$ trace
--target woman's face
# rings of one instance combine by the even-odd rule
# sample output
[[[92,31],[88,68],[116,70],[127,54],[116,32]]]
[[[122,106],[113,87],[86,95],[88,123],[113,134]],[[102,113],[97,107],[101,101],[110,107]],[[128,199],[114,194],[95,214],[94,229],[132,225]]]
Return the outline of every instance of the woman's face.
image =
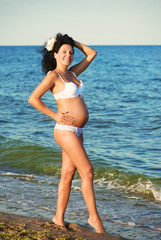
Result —
[[[58,52],[59,53],[54,53],[54,56],[57,62],[58,65],[58,63],[60,64],[68,66],[72,63],[74,56],[74,54],[72,46],[68,44],[63,44],[60,48]]]

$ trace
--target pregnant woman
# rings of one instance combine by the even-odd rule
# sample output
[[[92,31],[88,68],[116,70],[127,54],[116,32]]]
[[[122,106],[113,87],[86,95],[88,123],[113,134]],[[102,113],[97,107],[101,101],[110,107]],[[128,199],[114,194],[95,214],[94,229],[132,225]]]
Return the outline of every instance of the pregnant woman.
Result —
[[[66,34],[65,35],[57,34],[56,38],[50,39],[47,42],[42,52],[43,57],[42,62],[43,71],[47,74],[43,80],[30,96],[29,103],[43,113],[53,118],[56,122],[54,133],[55,139],[62,149],[62,164],[61,177],[58,190],[57,210],[55,215],[52,220],[56,225],[65,226],[64,220],[64,216],[70,194],[72,180],[77,169],[81,178],[81,188],[89,213],[88,223],[93,227],[94,227],[97,233],[105,233],[104,229],[96,208],[95,198],[93,186],[93,168],[84,148],[83,143],[83,128],[87,122],[89,117],[87,107],[82,96],[84,86],[83,82],[77,80],[77,78],[90,64],[96,55],[96,51],[93,49],[85,45],[74,40]],[[50,109],[42,102],[41,97],[49,90],[51,91],[56,101],[58,109],[57,113]],[[74,54],[74,46],[85,54],[85,58],[77,64],[69,68],[69,67],[73,60]]]

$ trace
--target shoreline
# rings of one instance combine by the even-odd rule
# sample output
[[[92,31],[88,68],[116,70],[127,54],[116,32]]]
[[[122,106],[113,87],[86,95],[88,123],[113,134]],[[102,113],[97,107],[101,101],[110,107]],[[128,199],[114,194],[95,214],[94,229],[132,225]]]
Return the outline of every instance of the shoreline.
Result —
[[[43,240],[50,240],[54,239],[65,240],[100,240],[125,240],[125,238],[124,238],[107,233],[103,234],[99,234],[92,231],[91,228],[85,227],[78,224],[66,223],[66,228],[64,227],[60,227],[54,224],[50,221],[46,220],[42,218],[35,218],[23,216],[12,214],[0,212],[0,239],[10,239],[14,240],[19,239],[30,240],[28,239]]]

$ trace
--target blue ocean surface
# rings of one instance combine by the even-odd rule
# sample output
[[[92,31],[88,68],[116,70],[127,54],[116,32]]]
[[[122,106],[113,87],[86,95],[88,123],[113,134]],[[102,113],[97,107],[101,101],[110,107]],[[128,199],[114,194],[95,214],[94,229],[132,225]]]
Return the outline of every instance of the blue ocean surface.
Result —
[[[89,110],[90,118],[84,129],[84,145],[95,171],[94,185],[98,210],[107,231],[131,240],[135,239],[142,240],[156,240],[161,239],[161,108],[161,46],[93,46],[97,51],[97,55],[91,65],[78,79],[83,81],[85,85],[84,98]],[[51,220],[56,210],[57,192],[61,169],[61,150],[54,140],[53,133],[55,121],[47,116],[41,113],[28,104],[28,98],[39,83],[43,80],[44,76],[41,72],[41,58],[39,46],[0,46],[0,53],[0,145],[0,211],[35,217],[43,217]],[[72,185],[72,191],[64,220],[87,225],[88,212],[81,191],[81,181],[77,172]],[[45,104],[53,110],[57,111],[56,103],[51,93],[47,92],[42,98]],[[83,59],[83,54],[76,49],[75,54],[74,64]]]

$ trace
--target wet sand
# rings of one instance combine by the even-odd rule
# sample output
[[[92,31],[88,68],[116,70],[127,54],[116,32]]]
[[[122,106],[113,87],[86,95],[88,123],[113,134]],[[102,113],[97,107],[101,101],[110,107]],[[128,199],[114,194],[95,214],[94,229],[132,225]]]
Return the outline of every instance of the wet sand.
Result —
[[[122,240],[126,238],[124,238],[107,233],[103,234],[99,234],[94,232],[92,232],[91,228],[84,227],[78,224],[66,223],[66,228],[64,227],[60,227],[47,220],[38,218],[34,218],[5,213],[0,212],[0,239],[13,239],[18,240],[16,239],[22,240],[20,239],[28,240],[32,239],[33,240],[50,240],[54,239],[59,240],[110,240]]]

